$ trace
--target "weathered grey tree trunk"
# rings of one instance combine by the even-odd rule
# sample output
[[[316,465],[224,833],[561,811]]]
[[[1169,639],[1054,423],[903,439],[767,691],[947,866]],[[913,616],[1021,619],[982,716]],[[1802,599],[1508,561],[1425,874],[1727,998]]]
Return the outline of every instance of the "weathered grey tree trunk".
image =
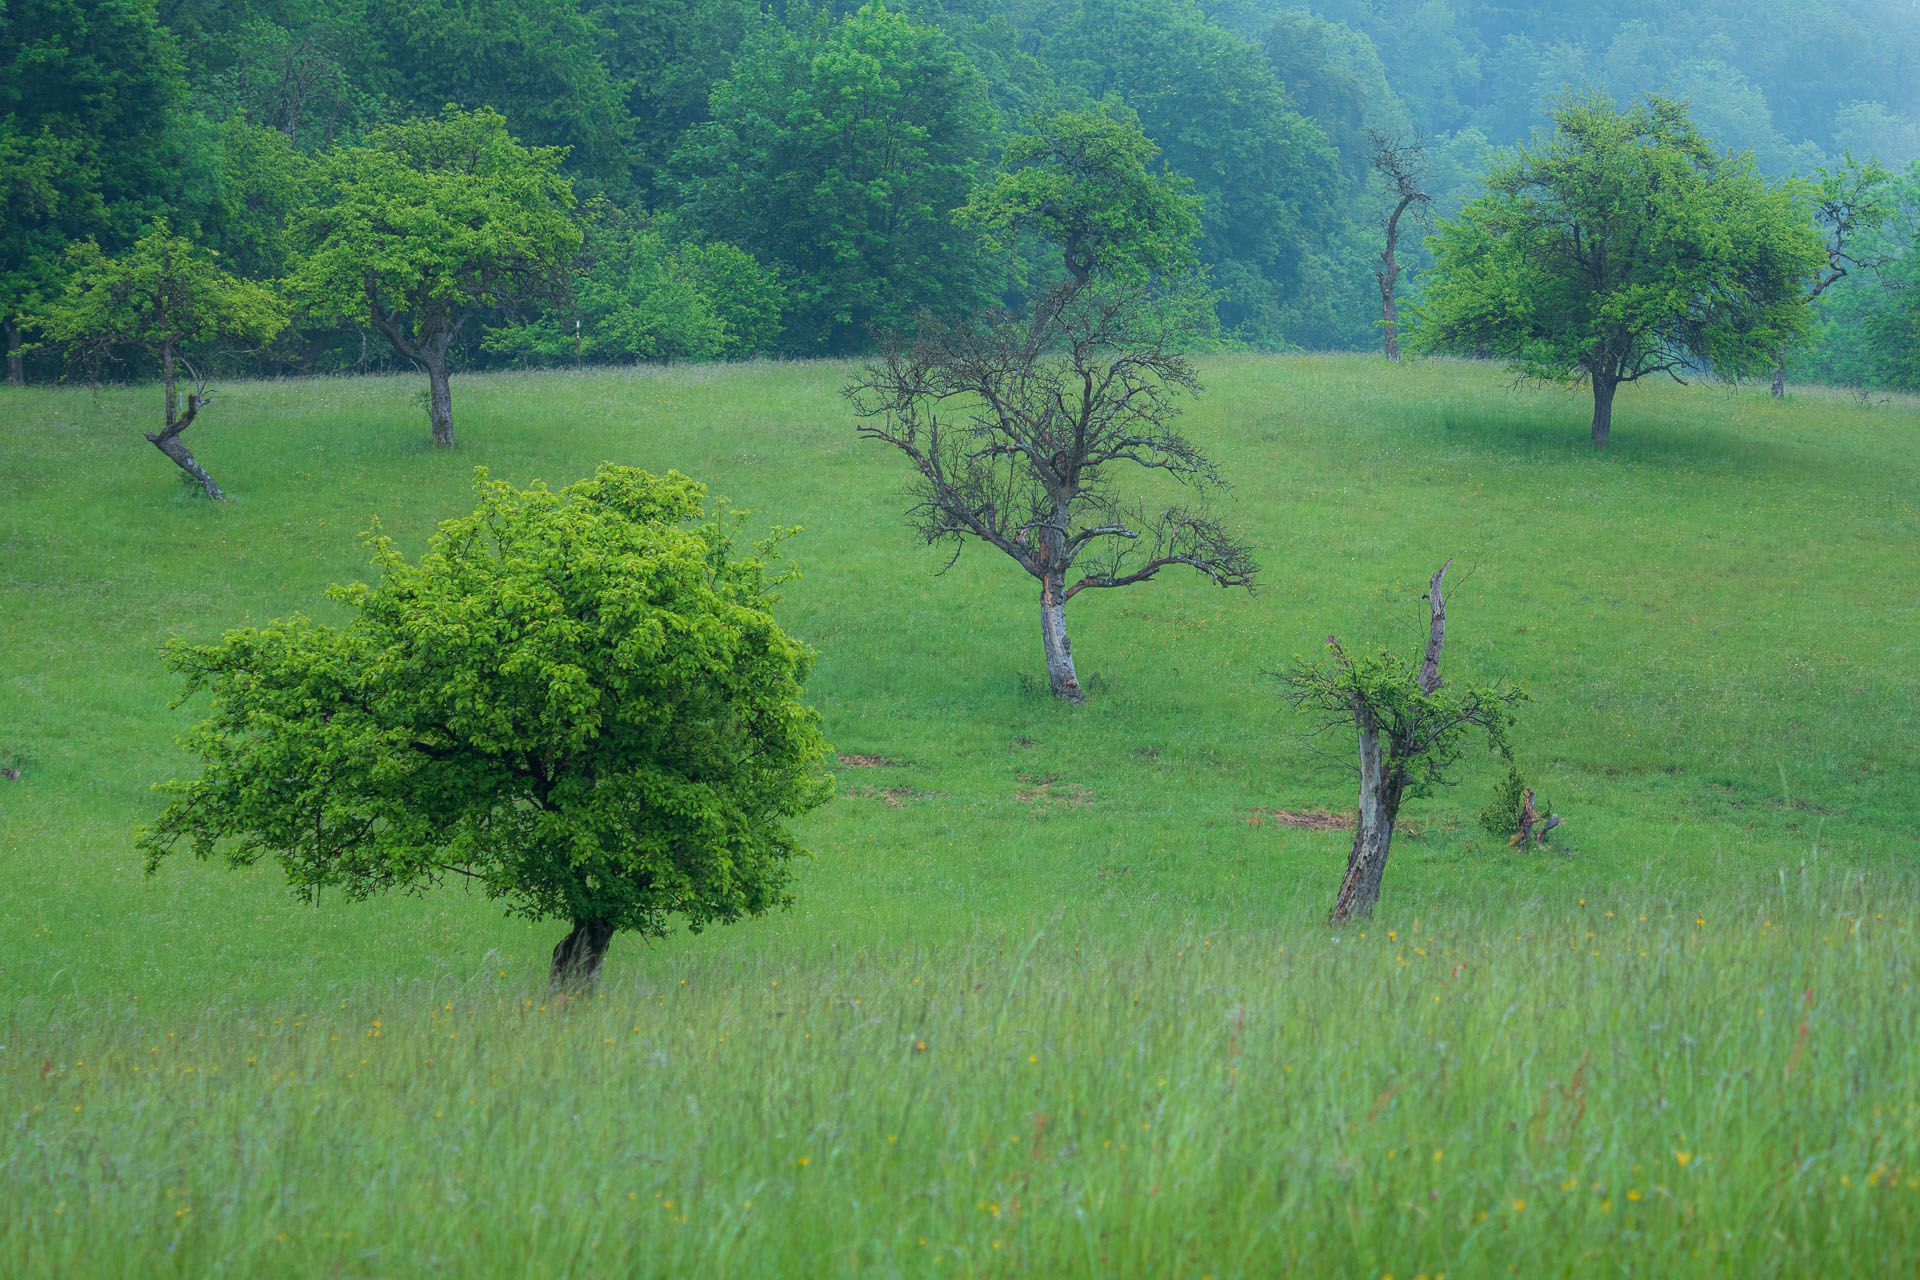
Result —
[[[1593,448],[1600,449],[1608,447],[1614,399],[1618,384],[1614,378],[1596,375],[1593,379],[1593,393],[1594,405],[1591,432]]]
[[[1774,398],[1783,398],[1784,394],[1786,373],[1783,352],[1776,352],[1776,356],[1771,387],[1771,393]]]
[[[1329,921],[1340,923],[1371,917],[1377,901],[1397,815],[1389,803],[1390,786],[1378,722],[1364,710],[1357,715],[1361,770],[1356,832],[1347,868]]]
[[[1083,701],[1084,695],[1076,675],[1065,619],[1065,588],[1063,575],[1049,575],[1042,580],[1042,636],[1051,692],[1058,698],[1075,703]]]
[[[25,386],[24,373],[23,333],[16,319],[10,319],[6,324],[7,385],[17,388]]]
[[[161,434],[144,433],[146,439],[200,483],[207,496],[215,500],[224,500],[224,493],[181,442],[179,437],[195,418],[205,401],[196,393],[189,394],[184,414],[180,412],[175,354],[171,345],[164,345],[161,352],[165,402],[165,426]]]
[[[1354,707],[1361,760],[1359,798],[1355,835],[1346,872],[1328,921],[1337,924],[1371,917],[1378,902],[1398,813],[1405,791],[1407,762],[1391,750],[1393,744],[1383,744],[1379,720],[1367,706]],[[1430,694],[1440,686],[1439,665],[1445,640],[1445,601],[1441,586],[1450,560],[1429,581],[1430,633],[1417,683]]]
[[[615,931],[611,922],[601,919],[575,921],[572,931],[552,950],[550,989],[554,991],[586,989],[596,982]]]
[[[1375,273],[1382,295],[1382,320],[1385,356],[1392,362],[1399,362],[1402,356],[1398,336],[1397,305],[1397,278],[1400,270],[1396,258],[1399,221],[1410,205],[1425,196],[1410,195],[1402,196],[1387,223],[1385,246],[1381,254],[1382,268]]]

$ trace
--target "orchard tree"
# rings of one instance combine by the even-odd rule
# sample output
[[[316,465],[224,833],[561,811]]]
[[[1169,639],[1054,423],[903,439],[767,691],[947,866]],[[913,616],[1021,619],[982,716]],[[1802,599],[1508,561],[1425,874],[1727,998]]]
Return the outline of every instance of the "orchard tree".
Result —
[[[1839,166],[1821,170],[1814,188],[1815,218],[1820,232],[1825,260],[1806,291],[1808,303],[1814,303],[1831,287],[1856,272],[1874,272],[1886,266],[1891,257],[1883,240],[1876,236],[1898,209],[1891,176],[1877,161],[1857,162],[1848,154]],[[1771,393],[1777,398],[1784,397],[1786,370],[1785,348],[1776,352]]]
[[[737,518],[706,513],[704,487],[684,477],[603,465],[592,478],[554,493],[538,483],[523,491],[480,475],[475,513],[444,522],[421,560],[409,565],[387,537],[371,537],[380,581],[331,589],[350,617],[337,629],[299,617],[229,633],[214,645],[170,644],[166,660],[187,679],[186,696],[210,692],[213,712],[186,740],[206,764],[198,779],[167,784],[174,801],[141,840],[150,874],[177,845],[241,868],[276,854],[295,893],[308,901],[330,887],[353,899],[465,879],[528,920],[557,919],[571,927],[551,956],[555,987],[593,981],[616,932],[664,936],[676,914],[695,931],[788,904],[791,860],[803,854],[785,824],[831,796],[818,715],[799,701],[814,655],[775,623],[775,537],[740,553]]]
[[[288,321],[284,305],[266,286],[227,274],[212,258],[160,221],[125,254],[109,259],[89,240],[70,253],[72,271],[63,295],[35,320],[50,339],[91,364],[130,347],[156,359],[165,394],[162,430],[145,438],[196,480],[211,499],[223,499],[224,493],[183,444],[180,437],[212,400],[205,369],[206,349],[219,342],[258,347],[277,335]]]
[[[290,234],[296,255],[289,288],[308,313],[321,320],[371,326],[428,376],[433,442],[442,448],[454,444],[448,357],[453,341],[486,309],[563,302],[568,296],[574,256],[583,244],[571,184],[558,170],[565,153],[557,148],[526,148],[510,137],[504,117],[483,108],[376,129],[363,145],[339,149],[323,159],[322,200],[296,214]]]
[[[1679,380],[1703,366],[1728,377],[1759,374],[1808,327],[1806,289],[1824,257],[1797,185],[1771,187],[1759,175],[1750,156],[1720,153],[1696,131],[1682,103],[1651,95],[1627,112],[1601,96],[1567,101],[1555,113],[1556,132],[1542,145],[1519,147],[1492,165],[1485,195],[1470,203],[1431,240],[1437,262],[1417,311],[1416,345],[1425,352],[1491,350],[1527,378],[1590,383],[1593,395],[1592,440],[1596,449],[1607,445],[1618,386],[1661,373]]]
[[[1155,149],[1129,120],[1095,110],[1056,118],[1007,148],[1008,171],[977,193],[965,216],[1004,243],[1036,234],[1059,254],[1067,275],[1035,300],[1030,315],[997,310],[973,324],[951,327],[926,319],[916,342],[893,341],[848,389],[865,436],[897,448],[915,468],[911,524],[928,543],[983,541],[1010,558],[1039,583],[1043,648],[1053,695],[1074,703],[1083,699],[1066,627],[1066,603],[1083,590],[1131,587],[1174,565],[1194,569],[1221,586],[1250,587],[1256,569],[1248,548],[1213,518],[1202,499],[1224,483],[1214,463],[1175,427],[1183,398],[1197,391],[1197,377],[1185,350],[1212,319],[1209,298],[1158,272],[1189,267],[1196,216],[1178,180],[1146,169]],[[1193,492],[1195,499],[1154,506],[1141,499],[1137,472],[1159,473]]]
[[[1511,758],[1506,734],[1513,721],[1512,707],[1527,696],[1509,686],[1473,684],[1449,688],[1438,674],[1445,640],[1445,600],[1441,584],[1451,560],[1432,576],[1426,597],[1430,618],[1426,647],[1418,665],[1399,658],[1384,648],[1367,654],[1351,653],[1334,636],[1327,640],[1333,656],[1315,665],[1298,658],[1280,674],[1288,701],[1319,719],[1319,731],[1347,729],[1356,732],[1359,750],[1359,793],[1355,836],[1330,920],[1333,924],[1370,917],[1376,906],[1400,808],[1405,800],[1425,796],[1448,781],[1446,771],[1460,759],[1470,730],[1479,729],[1495,752]]]

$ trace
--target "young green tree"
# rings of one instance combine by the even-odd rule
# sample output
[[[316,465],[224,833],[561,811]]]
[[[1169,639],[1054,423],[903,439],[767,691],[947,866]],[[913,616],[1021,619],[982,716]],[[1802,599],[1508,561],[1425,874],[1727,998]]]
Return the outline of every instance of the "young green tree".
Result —
[[[1683,104],[1653,96],[1623,112],[1610,99],[1569,99],[1555,114],[1556,133],[1541,145],[1520,147],[1492,166],[1485,195],[1472,202],[1431,241],[1437,259],[1418,309],[1414,344],[1423,351],[1492,351],[1525,377],[1592,384],[1592,440],[1596,449],[1607,445],[1618,386],[1663,373],[1678,379],[1703,365],[1730,377],[1770,370],[1775,352],[1797,339],[1807,326],[1806,287],[1825,257],[1798,186],[1769,186],[1747,156],[1720,153],[1694,129]]]
[[[573,261],[583,241],[570,180],[560,173],[561,149],[523,147],[509,135],[504,117],[483,108],[376,129],[363,145],[339,149],[323,158],[322,199],[296,214],[290,233],[295,259],[288,286],[297,302],[316,319],[371,326],[428,375],[433,442],[444,447],[454,444],[448,358],[454,339],[486,309],[558,302],[568,297]]]
[[[350,617],[337,629],[299,617],[232,632],[213,645],[170,644],[165,656],[193,693],[212,694],[212,712],[186,740],[205,765],[198,779],[167,784],[174,801],[140,840],[150,873],[182,842],[197,856],[244,868],[273,853],[302,899],[334,887],[353,899],[464,878],[527,920],[557,919],[571,927],[551,957],[554,986],[592,982],[616,932],[664,936],[677,914],[695,931],[788,904],[791,859],[804,854],[785,825],[831,796],[818,715],[799,701],[814,655],[775,623],[775,536],[743,555],[735,545],[740,518],[706,512],[704,487],[686,478],[607,465],[559,493],[478,479],[475,513],[444,522],[422,559],[409,565],[387,537],[371,537],[380,581],[331,589]]]
[[[1441,584],[1451,560],[1432,576],[1427,594],[1430,618],[1426,647],[1417,667],[1385,650],[1351,655],[1336,638],[1328,637],[1332,657],[1315,665],[1299,658],[1280,675],[1288,702],[1318,718],[1320,732],[1348,728],[1357,734],[1359,750],[1359,795],[1355,837],[1329,922],[1340,923],[1371,917],[1378,900],[1398,815],[1404,800],[1425,796],[1448,781],[1445,773],[1461,756],[1470,730],[1480,729],[1494,752],[1511,758],[1506,735],[1514,719],[1512,707],[1527,696],[1511,687],[1470,683],[1454,688],[1441,681],[1439,668],[1445,641],[1445,600]]]
[[[1251,587],[1256,568],[1250,550],[1206,510],[1205,494],[1226,484],[1212,460],[1176,428],[1182,400],[1199,388],[1186,348],[1211,329],[1211,299],[1188,286],[1196,213],[1178,178],[1147,168],[1156,151],[1129,119],[1098,109],[1041,121],[1030,138],[1009,144],[1005,172],[977,191],[964,216],[1003,248],[1031,234],[1047,242],[1064,266],[1065,276],[1034,299],[1029,315],[1001,310],[952,328],[928,319],[911,345],[896,341],[848,388],[863,436],[897,448],[916,471],[909,520],[927,543],[985,542],[1017,564],[1039,584],[1043,649],[1053,695],[1071,703],[1083,700],[1066,627],[1066,604],[1081,591],[1131,587],[1181,565],[1224,587]],[[1142,473],[1171,480],[1195,497],[1159,505],[1143,496]]]
[[[161,220],[126,253],[109,259],[90,241],[76,247],[70,255],[73,269],[63,294],[35,320],[49,338],[83,359],[97,360],[119,348],[134,347],[156,359],[164,388],[163,430],[145,437],[199,483],[210,499],[224,498],[220,488],[179,439],[213,398],[202,367],[194,357],[212,342],[258,346],[272,339],[287,323],[286,307],[266,286],[230,275],[184,237],[178,236]],[[183,399],[180,385],[182,372],[190,385]]]
[[[994,117],[985,81],[942,30],[876,3],[835,21],[824,14],[799,32],[775,31],[749,42],[712,96],[712,120],[690,131],[675,158],[685,214],[702,238],[734,244],[779,271],[787,286],[789,346],[804,353],[841,353],[866,346],[869,330],[905,327],[922,308],[952,316],[980,304],[985,298],[980,262],[969,237],[956,233],[951,212],[964,202],[993,139]]]

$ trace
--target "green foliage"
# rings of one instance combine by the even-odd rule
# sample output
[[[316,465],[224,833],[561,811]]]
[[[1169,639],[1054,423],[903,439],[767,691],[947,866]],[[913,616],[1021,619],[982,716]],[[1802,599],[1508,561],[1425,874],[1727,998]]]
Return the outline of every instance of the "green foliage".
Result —
[[[91,240],[77,246],[69,254],[71,271],[62,295],[34,319],[49,339],[80,354],[98,357],[121,347],[136,347],[170,369],[171,359],[216,342],[260,346],[277,335],[287,322],[286,306],[267,286],[230,275],[204,250],[159,221],[125,253],[110,258]]]
[[[675,244],[644,221],[616,214],[590,233],[586,254],[589,262],[574,284],[574,309],[552,309],[536,320],[492,327],[484,343],[489,351],[538,363],[730,359],[773,350],[778,342],[784,290],[776,274],[763,268],[743,251],[726,244]]]
[[[1132,113],[1112,102],[1086,109],[1062,112],[1032,121],[1031,130],[1007,139],[999,172],[972,192],[957,220],[978,230],[991,248],[1006,254],[1016,250],[1023,235],[1037,236],[1060,254],[1068,275],[1085,284],[1098,271],[1103,278],[1132,282],[1154,275],[1179,275],[1195,267],[1194,241],[1199,229],[1198,200],[1189,194],[1190,182],[1165,170],[1148,168],[1159,150],[1143,133]]]
[[[1350,727],[1361,714],[1379,728],[1385,776],[1399,783],[1401,798],[1422,798],[1453,782],[1447,775],[1463,753],[1472,729],[1479,729],[1491,751],[1511,760],[1508,732],[1515,720],[1511,707],[1528,699],[1525,693],[1508,685],[1470,681],[1443,683],[1430,692],[1420,685],[1420,664],[1397,657],[1386,648],[1351,654],[1332,641],[1333,655],[1316,663],[1299,656],[1278,675],[1287,700],[1322,719],[1323,725]]]
[[[1762,182],[1749,157],[1719,154],[1691,125],[1683,105],[1654,97],[1624,112],[1604,98],[1568,100],[1556,114],[1556,135],[1498,159],[1487,179],[1488,192],[1442,226],[1432,243],[1438,265],[1416,308],[1415,346],[1427,351],[1492,351],[1525,377],[1614,385],[1662,372],[1678,377],[1702,364],[1729,378],[1762,372],[1808,326],[1805,293],[1824,257],[1800,187]]]
[[[558,172],[562,154],[555,148],[522,146],[509,135],[504,117],[484,109],[378,128],[363,145],[341,148],[323,157],[321,201],[297,212],[290,231],[296,257],[288,288],[316,319],[361,324],[397,321],[419,342],[461,326],[483,308],[564,296],[574,255],[582,244],[570,181]]]
[[[845,352],[865,345],[868,329],[905,328],[920,310],[960,313],[984,300],[978,261],[952,223],[951,211],[964,202],[992,139],[995,120],[984,79],[943,32],[911,16],[871,4],[837,21],[823,15],[802,30],[773,32],[750,41],[711,99],[712,120],[690,131],[676,158],[686,217],[703,238],[733,244],[778,269],[787,286],[789,346],[800,352]]]
[[[1115,94],[1138,114],[1141,128],[1162,150],[1170,169],[1189,178],[1200,203],[1199,254],[1217,291],[1220,323],[1235,336],[1270,345],[1285,341],[1289,307],[1301,304],[1312,259],[1339,222],[1338,200],[1345,187],[1336,155],[1319,128],[1299,114],[1256,44],[1209,22],[1191,0],[1081,0],[1059,34],[1042,48],[1062,76],[1097,98]]]
[[[558,492],[479,480],[474,514],[444,522],[423,558],[410,566],[389,538],[371,537],[381,581],[332,589],[351,619],[338,629],[298,617],[230,632],[216,644],[170,643],[166,659],[192,693],[210,692],[214,710],[188,740],[206,766],[199,779],[167,785],[174,802],[140,841],[151,872],[177,844],[238,868],[276,854],[294,891],[306,899],[331,886],[353,898],[465,876],[525,918],[606,921],[616,929],[663,937],[677,914],[695,931],[787,904],[791,859],[803,853],[784,824],[830,797],[818,716],[798,701],[814,656],[773,622],[772,540],[744,556],[735,551],[736,518],[705,513],[703,485],[605,464],[591,478]]]
[[[1491,801],[1476,815],[1481,828],[1498,841],[1510,844],[1518,831],[1525,804],[1526,781],[1516,765],[1510,765],[1507,774],[1497,787]]]
[[[155,24],[152,6],[140,0],[10,0],[0,8],[0,321],[10,326],[58,292],[68,244],[93,237],[111,250],[126,246],[161,209],[175,182],[169,168],[177,156],[167,132],[181,91],[180,70],[166,32]]]

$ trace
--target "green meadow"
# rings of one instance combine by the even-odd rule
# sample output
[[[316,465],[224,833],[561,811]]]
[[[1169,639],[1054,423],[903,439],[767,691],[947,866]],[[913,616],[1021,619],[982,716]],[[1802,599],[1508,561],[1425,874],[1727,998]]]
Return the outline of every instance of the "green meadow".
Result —
[[[1583,393],[1527,387],[1470,362],[1212,357],[1186,424],[1232,481],[1222,514],[1255,542],[1264,571],[1253,595],[1179,577],[1077,597],[1068,612],[1086,705],[1057,705],[1046,693],[1035,584],[994,552],[918,546],[901,521],[904,463],[858,437],[839,391],[855,367],[816,362],[456,378],[454,451],[434,452],[412,377],[226,384],[187,442],[233,500],[212,505],[148,444],[157,389],[33,390],[0,394],[0,767],[0,966],[0,1274],[8,1276],[1529,1276],[1856,1276],[1920,1271],[1920,425],[1920,401],[1651,384],[1622,391],[1610,451],[1590,450]],[[620,937],[591,999],[549,1001],[546,959],[564,924],[529,926],[466,892],[298,904],[269,865],[241,874],[176,858],[148,879],[131,842],[161,806],[150,786],[194,768],[175,741],[192,720],[157,646],[295,612],[336,617],[325,586],[365,576],[372,520],[417,554],[438,521],[471,508],[474,467],[513,482],[571,483],[605,460],[696,476],[765,526],[801,525],[780,618],[821,655],[808,691],[839,754],[837,799],[808,818],[793,910],[651,945]],[[1345,861],[1351,742],[1308,738],[1268,673],[1333,636],[1418,650],[1427,576],[1452,557],[1446,674],[1510,679],[1532,693],[1515,733],[1518,763],[1565,822],[1544,852],[1511,852],[1475,823],[1505,765],[1469,753],[1456,787],[1407,806],[1375,920],[1341,932],[1322,924]]]

